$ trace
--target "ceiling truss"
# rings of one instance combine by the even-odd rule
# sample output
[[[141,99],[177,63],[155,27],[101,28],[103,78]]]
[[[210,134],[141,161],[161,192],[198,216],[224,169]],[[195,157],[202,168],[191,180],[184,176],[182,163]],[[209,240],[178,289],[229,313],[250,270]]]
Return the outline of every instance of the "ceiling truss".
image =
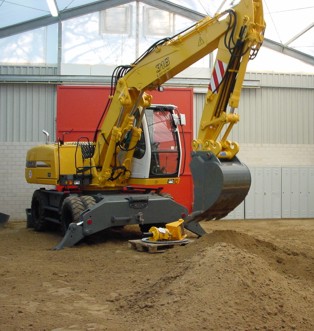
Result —
[[[129,0],[102,0],[85,5],[60,11],[58,17],[53,17],[49,15],[21,23],[2,28],[0,30],[0,38],[11,36],[16,34],[35,29],[49,25],[58,23],[63,21],[69,19],[95,12],[104,10],[112,7],[126,4],[132,1]],[[299,37],[314,26],[314,23],[301,31],[285,44],[282,44],[269,39],[264,40],[264,46],[275,51],[289,56],[302,61],[310,65],[314,65],[314,57],[312,56],[289,47],[289,44]],[[171,2],[166,0],[141,0],[141,2],[154,7],[177,14],[195,21],[202,19],[205,15],[177,4]]]

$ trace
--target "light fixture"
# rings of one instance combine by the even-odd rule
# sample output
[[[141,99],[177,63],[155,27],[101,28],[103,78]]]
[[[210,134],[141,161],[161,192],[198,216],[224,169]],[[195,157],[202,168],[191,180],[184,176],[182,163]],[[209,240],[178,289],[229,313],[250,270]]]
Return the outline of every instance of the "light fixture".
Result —
[[[52,16],[57,17],[58,15],[58,10],[57,5],[55,0],[47,0],[47,2],[50,12]]]

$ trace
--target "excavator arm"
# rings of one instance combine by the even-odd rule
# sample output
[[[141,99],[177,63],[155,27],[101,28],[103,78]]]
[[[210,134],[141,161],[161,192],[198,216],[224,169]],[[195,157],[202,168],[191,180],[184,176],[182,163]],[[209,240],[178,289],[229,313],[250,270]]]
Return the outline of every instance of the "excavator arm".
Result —
[[[193,142],[193,150],[209,152],[221,159],[232,159],[237,154],[239,147],[237,143],[226,140],[234,124],[239,121],[239,116],[234,112],[238,105],[243,81],[249,59],[254,57],[262,44],[265,26],[261,0],[242,0],[238,5],[212,18],[206,17],[189,28],[171,38],[164,39],[154,44],[137,60],[131,66],[124,66],[116,68],[114,88],[109,100],[106,116],[97,133],[96,147],[92,161],[94,165],[92,186],[120,186],[125,184],[130,176],[133,155],[135,147],[141,136],[141,120],[146,108],[150,106],[152,98],[148,90],[155,90],[167,81],[206,55],[217,49],[217,56],[200,124],[198,136]],[[117,156],[123,148],[128,135],[128,147],[124,156],[117,161]],[[91,160],[86,160],[87,165]]]

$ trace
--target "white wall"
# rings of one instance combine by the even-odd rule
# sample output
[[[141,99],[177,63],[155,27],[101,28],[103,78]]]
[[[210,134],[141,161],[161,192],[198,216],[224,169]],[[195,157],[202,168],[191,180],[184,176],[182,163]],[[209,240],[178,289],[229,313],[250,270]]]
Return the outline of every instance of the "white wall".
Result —
[[[38,145],[39,143],[12,142],[8,143],[0,143],[0,156],[1,154],[0,165],[1,191],[0,200],[0,212],[10,215],[10,219],[26,219],[25,209],[30,207],[33,191],[41,186],[29,184],[24,180],[24,174],[26,155],[27,150],[31,147]]]
[[[287,166],[314,166],[314,144],[256,144],[240,143],[240,150],[238,156],[242,162],[246,164],[250,167],[258,166],[280,166],[278,167]]]
[[[228,215],[227,219],[264,219],[287,218],[314,218],[314,166],[291,167],[269,166],[254,167],[250,167],[252,182],[250,190],[244,202]]]

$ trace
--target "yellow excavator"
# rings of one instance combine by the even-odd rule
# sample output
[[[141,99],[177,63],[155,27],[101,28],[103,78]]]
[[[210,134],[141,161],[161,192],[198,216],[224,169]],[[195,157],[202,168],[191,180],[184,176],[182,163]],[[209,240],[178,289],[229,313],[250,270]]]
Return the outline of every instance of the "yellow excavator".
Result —
[[[40,232],[51,222],[60,224],[64,234],[62,241],[57,245],[57,249],[74,245],[85,237],[108,228],[138,223],[143,232],[155,225],[164,224],[184,219],[184,227],[200,236],[205,233],[199,223],[203,220],[219,219],[225,216],[242,202],[249,191],[251,180],[249,169],[237,159],[239,144],[227,139],[232,129],[239,120],[237,112],[242,85],[248,61],[254,58],[262,45],[265,27],[262,0],[242,0],[236,5],[212,17],[206,17],[187,29],[171,37],[160,40],[154,44],[131,65],[117,67],[112,74],[111,91],[106,108],[96,128],[93,142],[83,137],[74,142],[57,141],[32,148],[27,152],[25,174],[27,183],[57,186],[62,189],[39,189],[34,192],[27,218],[27,225]],[[192,143],[192,159],[190,165],[194,186],[193,212],[189,216],[187,209],[162,192],[163,184],[178,184],[182,157],[179,132],[180,125],[184,125],[184,117],[174,105],[153,104],[149,91],[162,89],[164,83],[197,61],[217,49],[217,54],[207,93],[197,138]]]

